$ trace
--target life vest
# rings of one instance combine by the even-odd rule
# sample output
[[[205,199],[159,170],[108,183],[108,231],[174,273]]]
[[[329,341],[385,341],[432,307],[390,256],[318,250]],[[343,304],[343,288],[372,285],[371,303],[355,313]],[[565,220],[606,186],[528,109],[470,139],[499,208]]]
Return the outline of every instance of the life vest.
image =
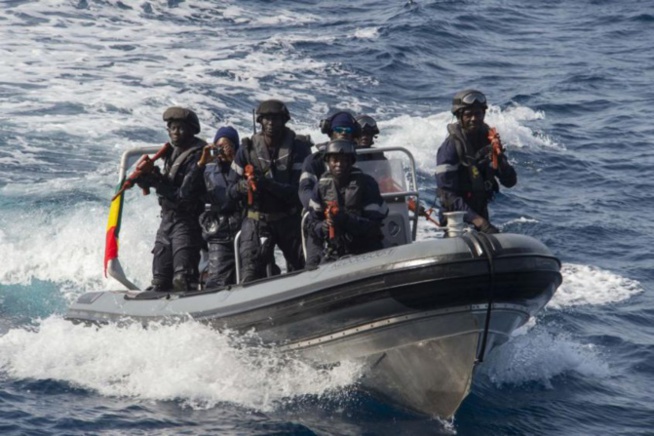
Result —
[[[252,139],[244,138],[242,143],[246,148],[247,152],[246,154],[248,163],[254,166],[255,170],[268,177],[282,183],[290,183],[293,161],[294,143],[296,139],[295,133],[289,129],[285,129],[285,133],[280,146],[274,149],[274,155],[271,157],[269,148],[265,144],[264,136],[260,133],[253,135]]]
[[[349,182],[343,187],[337,188],[336,183],[333,177],[330,173],[325,173],[319,180],[319,191],[323,202],[337,201],[339,209],[345,212],[360,216],[363,209],[363,196],[362,171],[354,166],[351,172]]]
[[[196,137],[194,143],[190,147],[179,154],[172,160],[174,153],[174,148],[171,155],[166,158],[162,175],[178,187],[181,185],[183,178],[176,184],[176,177],[179,170],[183,163],[185,163],[186,159],[199,149],[202,149],[206,144],[206,142]]]
[[[295,184],[299,183],[300,167],[301,163],[295,163],[295,154],[303,147],[310,148],[310,143],[305,136],[295,134],[291,129],[286,128],[280,144],[272,150],[273,156],[265,143],[264,136],[260,133],[253,135],[252,139],[244,138],[241,144],[245,151],[245,166],[250,163],[254,168],[255,172],[282,184]],[[281,201],[273,195],[261,195],[258,190],[254,196],[254,204],[248,206],[248,216],[255,212],[259,214],[257,219],[261,218],[261,214],[267,214],[266,220],[270,221],[293,215],[299,211],[300,202],[298,196],[294,204],[292,197],[285,201]]]
[[[331,201],[337,201],[339,209],[338,214],[345,213],[357,216],[361,216],[365,207],[365,175],[360,169],[355,167],[352,171],[348,183],[339,189],[332,175],[327,172],[320,179],[318,183],[319,192],[324,205]],[[324,257],[334,259],[349,254],[359,254],[374,250],[382,247],[383,235],[380,226],[370,225],[366,235],[353,236],[345,229],[337,229],[336,238],[327,240],[327,245]]]
[[[499,191],[499,186],[490,168],[489,162],[490,148],[490,141],[485,139],[485,144],[479,149],[475,151],[473,147],[464,137],[459,124],[449,124],[448,131],[453,137],[457,154],[459,158],[460,164],[463,168],[459,170],[459,186],[462,191],[458,193],[465,199],[470,199],[473,197],[482,197],[487,201],[493,198],[494,194]],[[482,138],[487,138],[485,133]],[[488,130],[487,125],[483,129]]]
[[[180,173],[180,170],[192,155],[200,151],[207,143],[196,137],[192,145],[175,156],[175,149],[165,157],[164,168],[161,175],[179,189],[184,181],[185,174]],[[177,211],[174,213],[188,214],[197,216],[202,210],[203,205],[199,198],[195,199],[189,199],[182,201],[172,201],[159,194],[159,203],[164,211]]]
[[[232,241],[236,234],[240,229],[244,211],[235,204],[227,206],[224,204],[205,203],[205,210],[200,216],[199,220],[203,234],[203,238],[209,242],[219,242],[223,243]],[[209,178],[205,169],[205,183],[208,191],[213,191],[216,187],[220,187],[224,188],[226,193],[228,186],[227,174],[229,170],[229,164],[224,163],[220,164],[216,164],[218,171]],[[226,194],[225,201],[229,201]]]

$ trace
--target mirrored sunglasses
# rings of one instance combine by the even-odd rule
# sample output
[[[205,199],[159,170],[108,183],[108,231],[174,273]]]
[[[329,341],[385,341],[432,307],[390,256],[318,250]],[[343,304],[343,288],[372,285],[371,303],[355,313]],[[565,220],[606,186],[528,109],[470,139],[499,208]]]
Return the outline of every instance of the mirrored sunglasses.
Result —
[[[342,127],[338,126],[332,128],[333,131],[340,134],[351,134],[353,131],[354,130],[350,127]]]

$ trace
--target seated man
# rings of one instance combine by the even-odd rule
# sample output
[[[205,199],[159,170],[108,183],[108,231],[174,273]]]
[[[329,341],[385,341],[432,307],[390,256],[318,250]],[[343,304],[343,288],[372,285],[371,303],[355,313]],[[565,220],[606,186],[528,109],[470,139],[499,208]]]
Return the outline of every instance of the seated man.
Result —
[[[355,144],[343,139],[331,141],[324,150],[324,156],[328,169],[320,178],[310,202],[310,230],[326,244],[321,263],[332,261],[349,254],[360,254],[382,248],[383,235],[381,229],[383,219],[388,215],[388,208],[380,194],[378,185],[373,178],[352,165],[356,162]]]
[[[317,145],[317,151],[305,158],[302,168],[302,172],[299,183],[299,190],[298,194],[304,211],[310,211],[309,204],[312,197],[314,189],[320,176],[326,172],[327,168],[324,158],[324,151],[329,142],[325,142]],[[330,140],[343,139],[353,141],[357,139],[360,133],[357,122],[353,115],[346,111],[338,111],[320,122],[321,132],[328,135]],[[304,230],[306,239],[305,243],[306,249],[306,257],[305,264],[309,267],[318,265],[322,256],[323,242],[321,238],[316,238],[312,231],[306,227],[306,221]]]
[[[368,115],[360,115],[355,117],[361,133],[359,137],[356,141],[357,149],[359,150],[372,148],[374,141],[380,133],[380,131],[374,118]],[[381,153],[372,153],[358,154],[358,162],[372,160],[381,160],[385,159],[384,154],[380,152]]]

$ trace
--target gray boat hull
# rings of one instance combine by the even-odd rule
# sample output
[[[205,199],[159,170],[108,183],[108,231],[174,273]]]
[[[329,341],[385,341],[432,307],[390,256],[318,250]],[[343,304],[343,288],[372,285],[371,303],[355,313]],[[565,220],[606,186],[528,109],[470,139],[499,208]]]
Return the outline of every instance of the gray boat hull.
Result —
[[[506,341],[514,330],[525,323],[547,303],[561,282],[560,263],[543,244],[528,236],[508,234],[488,236],[471,233],[460,237],[421,241],[344,259],[310,270],[223,289],[184,294],[157,294],[149,292],[114,291],[83,294],[65,316],[72,321],[96,324],[120,322],[177,322],[191,318],[209,324],[218,329],[227,328],[238,331],[255,330],[262,341],[320,365],[333,364],[346,360],[362,360],[367,368],[363,385],[408,409],[440,417],[452,416],[469,391],[474,367],[496,346]]]

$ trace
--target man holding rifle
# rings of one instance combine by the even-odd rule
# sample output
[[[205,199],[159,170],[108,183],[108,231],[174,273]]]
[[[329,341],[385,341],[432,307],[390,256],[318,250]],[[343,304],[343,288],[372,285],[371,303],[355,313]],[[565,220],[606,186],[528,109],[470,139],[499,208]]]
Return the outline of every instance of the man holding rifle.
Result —
[[[360,254],[383,248],[383,235],[381,228],[383,220],[388,214],[388,207],[381,196],[378,185],[374,178],[353,166],[356,160],[355,144],[348,140],[339,139],[330,141],[323,152],[328,169],[320,178],[310,202],[310,227],[316,236],[326,243],[321,263],[332,261],[349,254]]]
[[[303,161],[310,153],[311,144],[309,138],[298,135],[286,126],[291,117],[285,103],[272,99],[261,102],[256,111],[256,120],[261,126],[261,132],[243,140],[232,165],[233,175],[230,180],[230,195],[234,200],[246,203],[247,212],[242,223],[240,245],[240,256],[242,264],[242,281],[247,282],[271,275],[274,262],[274,247],[278,246],[284,254],[288,272],[302,269],[304,265],[301,247],[300,217],[301,207],[298,195],[299,180]]]
[[[436,172],[437,193],[444,211],[466,211],[464,219],[475,226],[478,231],[489,234],[498,233],[497,227],[490,223],[488,208],[488,204],[499,190],[499,183],[509,188],[518,183],[515,169],[509,164],[497,134],[484,121],[487,105],[486,97],[483,93],[470,89],[457,93],[453,99],[451,112],[457,117],[457,123],[449,124],[447,128],[449,135],[438,150]]]
[[[143,189],[155,188],[161,208],[161,222],[156,235],[152,268],[153,272],[152,286],[148,290],[164,292],[172,291],[181,292],[198,290],[198,267],[202,242],[202,234],[199,222],[199,216],[204,208],[203,197],[205,193],[204,180],[194,171],[206,142],[196,136],[200,131],[199,119],[193,111],[180,107],[170,107],[163,113],[163,119],[166,123],[170,141],[168,148],[163,155],[163,170],[153,165],[144,166],[144,170],[135,181]]]

